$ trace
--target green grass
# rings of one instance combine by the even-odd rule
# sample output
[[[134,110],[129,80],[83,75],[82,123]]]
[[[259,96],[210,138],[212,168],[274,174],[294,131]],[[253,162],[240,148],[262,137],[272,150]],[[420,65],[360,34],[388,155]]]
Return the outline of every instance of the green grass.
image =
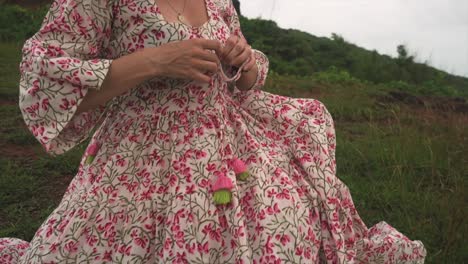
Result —
[[[358,81],[326,82],[312,78],[303,78],[279,76],[273,74],[269,77],[267,90],[278,94],[296,97],[305,97],[309,95],[323,102],[334,117],[337,140],[337,174],[350,188],[354,202],[362,218],[369,227],[383,220],[393,226],[413,240],[422,240],[429,252],[425,263],[464,263],[468,258],[468,244],[463,238],[463,234],[468,234],[468,227],[466,223],[467,210],[468,140],[468,115],[450,112],[445,113],[419,107],[378,102],[377,97],[388,92],[388,87],[378,87]]]
[[[6,43],[0,43],[0,99],[8,99],[13,101],[18,100],[18,89],[12,89],[18,86],[19,72],[19,62],[21,59],[21,48],[18,48],[18,45],[14,45]]]
[[[415,106],[381,102],[377,98],[387,93],[392,88],[372,85],[345,75],[331,78],[327,74],[303,78],[270,74],[265,90],[270,92],[295,97],[311,97],[322,101],[334,117],[337,137],[337,174],[350,188],[354,202],[362,218],[369,227],[382,219],[412,239],[423,241],[428,251],[427,263],[463,263],[468,257],[468,244],[462,236],[468,234],[466,216],[468,156],[468,116],[460,113],[440,112]],[[3,125],[0,129],[0,148],[14,147],[38,154],[36,159],[21,155],[11,156],[7,151],[0,160],[0,204],[0,237],[11,236],[30,240],[39,226],[58,204],[71,178],[75,175],[84,145],[64,155],[54,158],[47,156],[26,128],[16,103],[18,90],[17,67],[20,51],[16,45],[0,44],[0,70],[0,95],[13,103],[0,106],[0,113]]]

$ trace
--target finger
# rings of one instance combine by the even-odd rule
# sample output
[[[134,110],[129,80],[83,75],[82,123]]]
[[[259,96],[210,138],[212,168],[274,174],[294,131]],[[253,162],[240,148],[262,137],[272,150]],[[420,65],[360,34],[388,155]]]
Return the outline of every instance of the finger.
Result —
[[[212,78],[208,75],[201,72],[195,71],[192,74],[191,78],[194,80],[206,83],[209,83],[211,79]]]
[[[207,50],[200,50],[200,51],[195,53],[194,56],[194,57],[205,61],[217,63],[215,64],[219,65],[220,63],[220,61],[218,56],[214,53]]]
[[[236,45],[238,41],[238,37],[235,35],[231,35],[226,42],[223,49],[222,58],[225,58],[232,50]]]
[[[244,51],[245,51],[247,46],[245,42],[241,41],[231,50],[231,52],[225,57],[225,61],[226,61],[232,65],[236,65],[233,62],[235,58],[242,55]],[[245,60],[246,58],[247,57],[242,58]]]
[[[251,50],[249,48],[245,48],[244,51],[232,60],[232,65],[237,66],[239,66],[246,61],[250,59],[251,55]]]
[[[216,53],[221,54],[222,50],[222,47],[220,41],[216,40],[204,39],[197,39],[196,41],[199,46],[203,49],[205,49],[214,50]]]
[[[217,72],[218,68],[218,64],[214,62],[202,60],[197,60],[199,59],[195,60],[192,63],[193,66],[196,70],[206,72],[204,71],[213,72]]]
[[[252,53],[252,57],[251,55],[249,62],[243,67],[243,70],[248,71],[252,70],[255,65],[256,67],[256,62],[255,57]]]

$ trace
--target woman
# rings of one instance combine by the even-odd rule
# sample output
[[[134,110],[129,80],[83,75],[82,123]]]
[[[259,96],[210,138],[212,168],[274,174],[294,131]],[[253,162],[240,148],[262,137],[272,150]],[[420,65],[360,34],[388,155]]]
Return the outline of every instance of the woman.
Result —
[[[124,0],[56,0],[52,5],[39,31],[24,43],[20,85],[20,105],[26,124],[48,153],[55,155],[64,153],[91,136],[91,141],[80,163],[78,172],[67,189],[61,202],[40,227],[30,243],[13,237],[0,239],[0,256],[3,263],[316,263],[423,263],[426,252],[421,241],[412,241],[383,221],[368,229],[357,214],[348,189],[335,175],[335,134],[332,117],[325,106],[315,99],[297,99],[271,94],[262,90],[268,70],[268,58],[261,52],[250,48],[241,33],[239,21],[231,0]],[[238,72],[234,81],[228,80]]]

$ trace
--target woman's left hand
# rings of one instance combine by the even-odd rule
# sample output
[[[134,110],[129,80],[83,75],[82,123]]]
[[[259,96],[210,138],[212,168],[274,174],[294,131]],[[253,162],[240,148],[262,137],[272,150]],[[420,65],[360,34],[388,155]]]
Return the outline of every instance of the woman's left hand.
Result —
[[[245,72],[250,71],[255,64],[255,59],[254,54],[251,47],[243,37],[239,37],[235,35],[231,35],[227,40],[224,47],[222,48],[222,52],[220,58],[221,62],[227,64],[231,66],[240,67],[244,62],[248,60],[248,61],[242,70]]]

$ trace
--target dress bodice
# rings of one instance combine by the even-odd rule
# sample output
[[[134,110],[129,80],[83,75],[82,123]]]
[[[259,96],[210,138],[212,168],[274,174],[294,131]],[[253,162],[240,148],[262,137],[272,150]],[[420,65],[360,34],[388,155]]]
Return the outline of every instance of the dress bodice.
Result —
[[[109,43],[108,56],[114,58],[145,48],[160,46],[170,42],[187,40],[194,38],[217,39],[223,44],[231,34],[229,25],[221,18],[226,11],[220,2],[205,0],[208,16],[208,20],[198,28],[178,22],[169,22],[165,20],[154,0],[141,1],[139,5],[121,5],[114,19],[113,34]],[[122,95],[114,99],[113,105],[117,105],[119,109],[125,108],[126,113],[141,114],[143,110],[148,114],[160,111],[212,110],[225,105],[227,96],[229,96],[228,84],[223,80],[219,72],[212,74],[211,83],[203,83],[186,79],[177,79],[165,77],[156,77],[146,81]],[[132,19],[135,23],[129,24]]]

